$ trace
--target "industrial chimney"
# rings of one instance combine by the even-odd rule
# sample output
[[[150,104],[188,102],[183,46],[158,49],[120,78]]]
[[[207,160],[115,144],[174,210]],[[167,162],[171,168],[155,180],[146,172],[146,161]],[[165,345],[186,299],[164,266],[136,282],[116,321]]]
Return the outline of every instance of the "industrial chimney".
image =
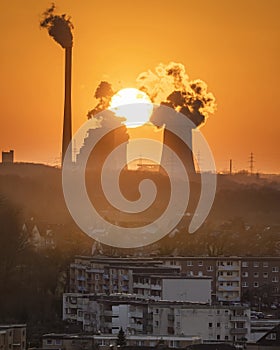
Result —
[[[62,145],[62,164],[64,159],[68,147],[71,142],[72,136],[72,123],[71,100],[71,86],[72,64],[72,46],[65,48],[65,85],[64,108],[63,130]],[[72,151],[71,149],[71,153],[72,155]]]
[[[65,86],[64,109],[63,129],[62,148],[62,165],[68,147],[71,142],[72,136],[72,127],[71,104],[71,85],[72,63],[72,54],[73,38],[72,33],[73,25],[70,20],[70,17],[68,17],[64,14],[59,16],[54,14],[55,8],[54,3],[51,7],[44,12],[42,21],[40,22],[40,26],[47,29],[50,36],[52,36],[56,42],[60,44],[65,51]]]

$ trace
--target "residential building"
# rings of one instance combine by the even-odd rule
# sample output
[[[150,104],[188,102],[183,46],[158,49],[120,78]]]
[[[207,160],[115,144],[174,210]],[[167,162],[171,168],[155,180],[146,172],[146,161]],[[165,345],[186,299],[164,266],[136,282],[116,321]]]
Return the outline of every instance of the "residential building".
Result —
[[[66,334],[60,334],[50,333],[52,334],[47,334],[43,335],[42,342],[42,347],[43,349],[54,350],[81,350],[79,349],[88,350],[92,350],[93,348],[94,343],[94,339],[93,337],[88,335]]]
[[[157,336],[180,336],[184,335],[201,337],[205,341],[239,341],[244,338],[249,339],[250,335],[250,308],[239,305],[230,305],[226,306],[218,305],[212,306],[208,304],[179,302],[160,300],[151,300],[135,295],[93,295],[66,293],[63,299],[63,319],[80,324],[84,331],[92,332],[96,334],[117,334],[121,327],[129,335],[136,335],[143,334]]]
[[[269,290],[275,300],[280,302],[280,257],[166,257],[144,258],[115,258],[93,257],[76,257],[75,262],[71,264],[70,271],[69,292],[96,293],[133,293],[148,296],[152,296],[156,299],[162,299],[162,278],[167,275],[178,276],[184,276],[190,278],[206,277],[211,278],[211,288],[212,300],[220,302],[239,302],[244,294],[249,290],[254,291],[263,286],[269,286]]]
[[[78,350],[82,349],[85,350],[98,349],[109,350],[116,347],[117,335],[109,334],[88,335],[88,336],[77,334],[56,334],[52,333],[43,335],[43,344],[42,348],[45,350]],[[128,347],[139,347],[143,348],[148,347],[153,348],[159,346],[161,348],[165,347],[176,348],[184,348],[189,345],[194,344],[201,343],[201,338],[190,336],[163,336],[141,335],[126,335],[126,342]]]
[[[180,268],[182,273],[193,276],[199,276],[204,275],[212,277],[212,295],[214,300],[234,302],[240,301],[243,295],[249,290],[256,290],[260,287],[269,286],[271,292],[276,301],[280,302],[280,257],[235,257],[162,257],[163,264],[167,266],[176,266]]]
[[[256,343],[249,343],[248,346],[248,350],[279,350],[280,348],[280,324],[278,324],[270,330],[263,335]]]
[[[11,324],[9,325],[0,325],[0,349],[3,350],[25,350],[26,348],[26,324]]]

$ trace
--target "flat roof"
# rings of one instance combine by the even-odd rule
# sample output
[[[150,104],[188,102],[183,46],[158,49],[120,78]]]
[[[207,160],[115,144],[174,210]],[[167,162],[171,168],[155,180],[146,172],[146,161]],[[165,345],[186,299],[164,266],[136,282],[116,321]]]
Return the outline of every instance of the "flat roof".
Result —
[[[1,325],[0,323],[0,329],[4,329],[15,328],[21,328],[25,327],[25,329],[27,325],[25,324],[5,324]]]

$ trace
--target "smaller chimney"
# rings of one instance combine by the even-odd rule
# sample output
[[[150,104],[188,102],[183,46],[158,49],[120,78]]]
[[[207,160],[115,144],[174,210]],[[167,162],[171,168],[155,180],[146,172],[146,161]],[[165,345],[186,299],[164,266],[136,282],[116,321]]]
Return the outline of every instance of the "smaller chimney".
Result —
[[[2,152],[2,164],[13,164],[14,162],[14,150],[11,150],[7,152],[3,151]]]

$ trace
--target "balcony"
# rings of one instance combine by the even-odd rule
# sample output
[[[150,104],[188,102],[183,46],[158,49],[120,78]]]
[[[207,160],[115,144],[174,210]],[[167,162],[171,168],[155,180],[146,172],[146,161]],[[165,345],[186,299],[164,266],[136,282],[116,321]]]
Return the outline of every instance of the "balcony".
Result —
[[[107,317],[111,317],[113,313],[112,314],[112,310],[105,310],[103,313],[103,315]]]
[[[83,276],[78,276],[77,279],[79,281],[84,281],[87,279]]]
[[[230,321],[235,322],[245,322],[249,320],[249,317],[245,315],[238,315],[240,316],[236,315],[236,316],[231,315],[230,317]]]
[[[240,291],[240,287],[238,286],[218,286],[217,291],[220,292],[238,292]]]
[[[104,270],[102,269],[92,268],[88,268],[87,267],[86,272],[91,273],[98,273],[103,274],[104,272]]]
[[[217,267],[218,271],[238,271],[240,270],[240,266],[238,265],[220,265]]]
[[[146,283],[133,283],[133,288],[151,289],[149,288],[151,288],[150,284]]]
[[[150,290],[162,290],[162,289],[161,285],[157,284],[151,284],[150,288],[152,289]]]
[[[219,276],[218,278],[218,282],[222,282],[235,281],[240,281],[240,276]]]
[[[233,335],[243,335],[247,334],[248,330],[247,328],[234,328],[230,329],[230,334]]]
[[[131,318],[143,318],[143,312],[139,311],[140,312],[137,311],[132,312],[130,314]]]
[[[130,328],[135,330],[136,331],[143,331],[143,325],[138,323],[133,323],[135,324],[130,324]]]

